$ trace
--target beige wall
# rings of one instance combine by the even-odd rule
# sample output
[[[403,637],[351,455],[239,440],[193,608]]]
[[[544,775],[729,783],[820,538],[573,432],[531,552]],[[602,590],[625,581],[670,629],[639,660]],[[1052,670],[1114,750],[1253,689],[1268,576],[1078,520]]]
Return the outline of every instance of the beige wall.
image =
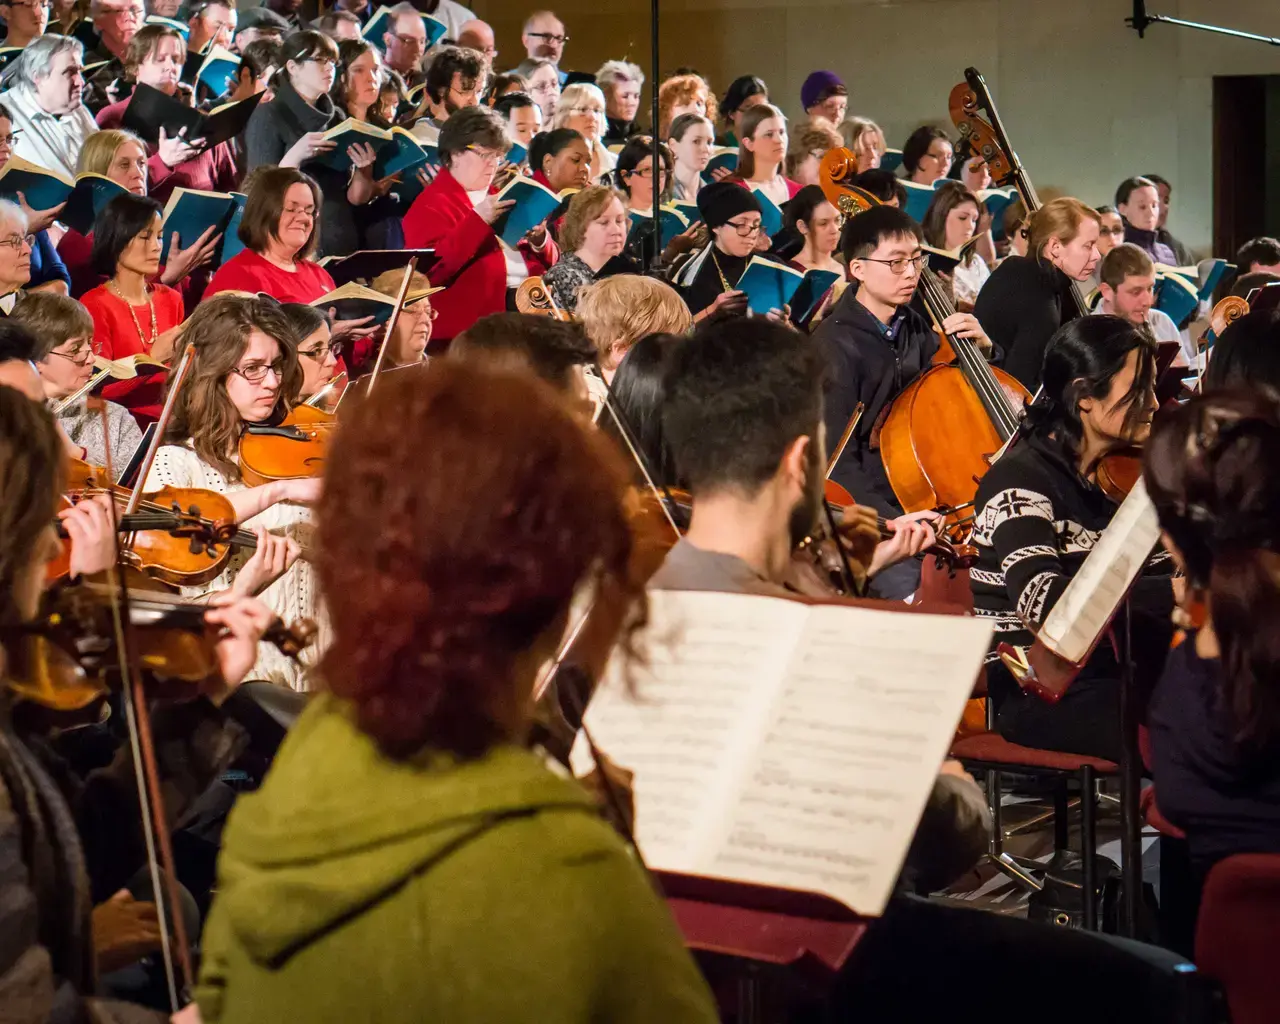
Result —
[[[755,72],[767,80],[775,98],[789,115],[799,115],[798,88],[809,70],[828,67],[842,75],[851,91],[850,112],[878,119],[895,147],[917,125],[929,120],[948,124],[947,94],[970,63],[983,71],[1023,161],[1041,193],[1067,192],[1093,203],[1110,202],[1117,183],[1128,174],[1152,171],[1168,176],[1176,188],[1170,228],[1190,246],[1208,252],[1212,234],[1212,76],[1227,74],[1280,74],[1280,49],[1169,26],[1151,26],[1144,41],[1122,23],[1131,5],[1125,0],[850,0],[837,4],[805,0],[662,0],[662,68],[695,65],[719,91],[736,75]],[[592,70],[605,58],[627,56],[649,70],[648,4],[640,0],[553,0],[571,36],[563,66]],[[1149,0],[1153,12],[1270,34],[1280,34],[1275,0]],[[534,0],[474,0],[474,9],[499,30],[500,66],[512,66],[525,55],[519,41],[520,23]]]

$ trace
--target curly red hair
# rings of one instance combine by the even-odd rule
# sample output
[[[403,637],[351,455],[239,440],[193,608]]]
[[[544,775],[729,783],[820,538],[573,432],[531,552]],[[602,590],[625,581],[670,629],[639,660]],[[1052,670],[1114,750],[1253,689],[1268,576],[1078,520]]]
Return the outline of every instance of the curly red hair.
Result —
[[[388,756],[403,759],[425,748],[449,750],[463,757],[477,757],[494,744],[519,739],[527,726],[530,695],[515,684],[515,661],[557,622],[563,622],[577,588],[587,580],[617,588],[641,603],[644,592],[628,571],[633,539],[624,506],[627,472],[606,440],[582,427],[551,389],[530,375],[498,374],[464,363],[434,361],[429,368],[386,375],[373,395],[346,416],[329,453],[318,517],[317,572],[336,634],[322,661],[321,673],[330,692],[352,703],[358,724]]]

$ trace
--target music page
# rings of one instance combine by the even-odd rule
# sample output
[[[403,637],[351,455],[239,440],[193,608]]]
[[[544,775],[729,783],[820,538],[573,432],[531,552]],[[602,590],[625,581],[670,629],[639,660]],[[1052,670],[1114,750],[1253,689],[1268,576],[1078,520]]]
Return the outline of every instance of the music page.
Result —
[[[1156,511],[1147,493],[1144,480],[1139,479],[1044,621],[1037,636],[1049,650],[1075,664],[1083,664],[1135,581],[1159,540],[1160,530]]]
[[[784,599],[739,595],[655,592],[649,595],[655,622],[684,621],[684,631],[673,633],[652,668],[636,673],[637,689],[649,706],[632,704],[610,681],[608,694],[598,693],[587,715],[588,726],[601,750],[636,774],[637,839],[650,867],[824,893],[865,916],[882,912],[990,641],[991,627],[975,618],[790,602]],[[715,654],[691,646],[714,635],[721,646]],[[684,713],[693,706],[700,740]]]

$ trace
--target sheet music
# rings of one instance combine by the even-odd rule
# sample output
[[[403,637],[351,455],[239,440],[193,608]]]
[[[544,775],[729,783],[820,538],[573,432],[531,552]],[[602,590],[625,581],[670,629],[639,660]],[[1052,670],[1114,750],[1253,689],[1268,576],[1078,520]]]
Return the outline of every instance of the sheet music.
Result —
[[[651,867],[825,893],[864,915],[881,914],[990,641],[992,626],[977,619],[830,606],[807,606],[778,599],[734,595],[654,593],[650,599],[656,614],[680,614],[695,625],[664,657],[660,698],[671,703],[667,723],[619,704],[592,705],[586,718],[600,749],[636,773],[637,839]],[[691,697],[710,701],[697,730],[680,718]],[[716,742],[697,736],[713,722],[724,724]],[[768,658],[759,656],[762,633],[773,637]],[[658,700],[659,688],[646,678],[640,691]],[[712,635],[724,645],[718,650],[700,647]],[[637,754],[660,773],[649,780]],[[803,617],[800,629],[792,623],[797,608]]]
[[[1160,530],[1156,511],[1140,478],[1127,497],[1043,623],[1038,635],[1041,642],[1053,652],[1075,664],[1084,662],[1138,576],[1159,539]]]

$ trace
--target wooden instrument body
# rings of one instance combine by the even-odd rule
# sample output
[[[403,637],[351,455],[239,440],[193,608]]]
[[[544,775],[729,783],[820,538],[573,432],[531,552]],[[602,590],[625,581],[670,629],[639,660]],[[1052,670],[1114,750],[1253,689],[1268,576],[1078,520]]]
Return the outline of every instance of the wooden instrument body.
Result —
[[[277,428],[267,428],[262,432],[247,430],[242,434],[239,446],[239,467],[242,480],[249,486],[257,486],[278,480],[304,478],[318,475],[322,472],[331,430],[337,421],[334,415],[310,406],[299,406],[292,409]]]
[[[957,366],[935,364],[904,389],[890,407],[880,431],[880,450],[890,485],[907,513],[943,507],[959,508],[972,503],[980,480],[989,466],[989,460],[1004,443],[964,372]],[[1015,378],[996,367],[989,368],[1015,407],[1029,401],[1030,395]]]

